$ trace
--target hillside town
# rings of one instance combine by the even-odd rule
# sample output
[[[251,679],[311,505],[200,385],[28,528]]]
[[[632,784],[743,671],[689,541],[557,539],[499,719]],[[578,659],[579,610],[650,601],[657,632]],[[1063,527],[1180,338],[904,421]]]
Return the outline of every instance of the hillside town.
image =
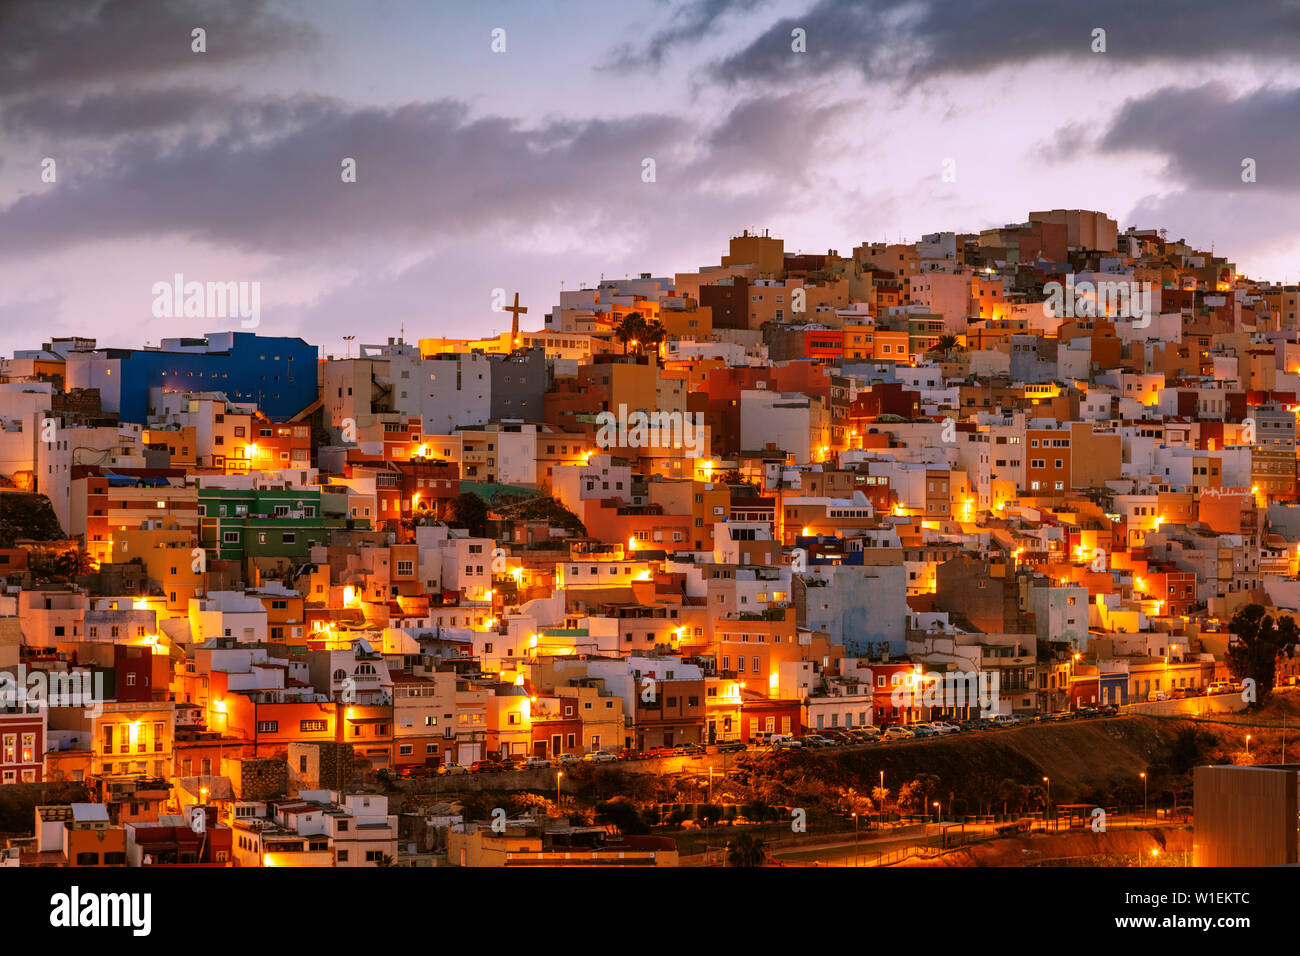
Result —
[[[942,232],[821,253],[789,252],[779,235],[742,230],[716,262],[668,275],[641,274],[561,291],[556,305],[520,301],[504,276],[462,338],[417,337],[369,318],[341,343],[265,334],[224,307],[246,298],[239,283],[159,277],[173,317],[149,325],[159,344],[54,337],[0,360],[0,864],[8,866],[264,866],[759,865],[774,858],[742,829],[811,809],[817,826],[881,831],[919,819],[1004,827],[1034,813],[1057,826],[1062,801],[1185,822],[1190,793],[1171,783],[1163,811],[1145,770],[1127,792],[1054,789],[1047,773],[970,774],[912,765],[960,738],[1053,732],[1055,722],[1118,727],[1126,716],[1235,713],[1281,698],[1292,683],[1300,582],[1297,414],[1300,410],[1300,287],[1246,276],[1228,258],[1091,210],[1050,209],[981,233]],[[892,749],[912,762],[851,787],[798,762]],[[1221,763],[1267,759],[1250,736]]]

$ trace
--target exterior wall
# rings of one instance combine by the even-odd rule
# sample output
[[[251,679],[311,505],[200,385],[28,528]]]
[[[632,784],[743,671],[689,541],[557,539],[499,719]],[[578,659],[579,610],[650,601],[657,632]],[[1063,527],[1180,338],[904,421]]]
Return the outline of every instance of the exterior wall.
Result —
[[[225,392],[232,401],[255,402],[270,418],[286,421],[316,400],[318,348],[298,338],[261,336],[247,332],[210,333],[203,339],[163,340],[161,351],[111,349],[67,354],[67,387],[100,388],[104,411],[120,413],[123,422],[145,423],[150,390],[191,391],[199,382]],[[204,345],[212,351],[172,351],[180,345]]]
[[[1276,866],[1297,864],[1300,833],[1297,824],[1297,770],[1259,767],[1203,766],[1194,769],[1194,815],[1193,866]]]

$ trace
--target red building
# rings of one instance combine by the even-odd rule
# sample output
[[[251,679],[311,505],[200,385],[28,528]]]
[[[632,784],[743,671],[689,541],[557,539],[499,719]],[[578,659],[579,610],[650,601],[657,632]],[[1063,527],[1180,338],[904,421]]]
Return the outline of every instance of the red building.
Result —
[[[166,698],[167,686],[162,687],[158,696],[154,696],[154,658],[153,647],[149,645],[128,645],[114,644],[113,649],[115,680],[114,696],[117,701],[145,702]]]
[[[216,807],[207,807],[207,825],[201,834],[190,827],[149,821],[133,822],[125,824],[128,862],[134,866],[231,866],[232,829],[216,822]]]
[[[767,698],[745,692],[741,707],[741,739],[747,744],[754,743],[760,734],[802,734],[802,701]]]
[[[1143,580],[1145,587],[1145,594],[1154,599],[1165,602],[1160,613],[1174,615],[1185,615],[1191,613],[1191,607],[1197,603],[1196,592],[1196,572],[1180,570],[1172,566],[1150,566]]]
[[[882,726],[907,722],[910,718],[910,709],[908,705],[910,695],[906,693],[901,697],[903,707],[894,707],[893,696],[897,688],[910,686],[909,682],[916,666],[907,662],[893,662],[870,664],[873,688],[873,712],[875,725]]]
[[[0,713],[0,784],[27,783],[38,783],[44,781],[44,755],[46,748],[46,713],[42,710],[36,713],[8,712]]]

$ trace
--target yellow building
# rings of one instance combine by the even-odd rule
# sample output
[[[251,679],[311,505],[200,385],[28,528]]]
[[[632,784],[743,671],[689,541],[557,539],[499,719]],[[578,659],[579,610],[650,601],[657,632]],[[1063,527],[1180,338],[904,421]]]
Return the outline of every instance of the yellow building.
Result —
[[[194,529],[172,525],[168,527],[116,529],[112,540],[112,562],[123,563],[135,560],[142,562],[147,578],[162,589],[166,616],[177,616],[187,613],[189,601],[204,585],[204,575],[195,569],[194,550],[198,545]]]

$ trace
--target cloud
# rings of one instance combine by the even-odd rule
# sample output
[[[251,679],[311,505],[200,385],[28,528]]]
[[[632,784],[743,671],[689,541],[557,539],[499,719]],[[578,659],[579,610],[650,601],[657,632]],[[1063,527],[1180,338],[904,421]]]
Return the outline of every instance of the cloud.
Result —
[[[199,87],[153,89],[116,89],[92,92],[72,97],[60,94],[36,93],[11,101],[0,108],[0,122],[9,133],[20,135],[43,134],[73,138],[108,139],[179,126],[192,121],[201,121],[216,108],[235,106],[239,97],[232,92]]]
[[[726,16],[732,13],[750,12],[765,0],[692,0],[677,7],[672,16],[672,24],[655,32],[642,44],[623,44],[613,51],[602,68],[627,71],[638,69],[660,67],[669,53],[676,47],[697,44]]]
[[[716,81],[780,83],[797,77],[820,76],[843,70],[858,71],[867,81],[886,79],[916,83],[940,75],[973,75],[1044,58],[1065,58],[1116,67],[1153,63],[1211,62],[1233,55],[1292,63],[1300,36],[1300,6],[1268,0],[1239,0],[1228,14],[1223,7],[1159,0],[1137,4],[1127,0],[1099,0],[1086,4],[1052,4],[1034,0],[992,0],[957,4],[942,0],[817,0],[804,13],[779,20],[736,52],[709,66],[710,74]],[[791,52],[791,31],[798,26],[807,32],[807,53]],[[1092,30],[1106,29],[1106,53],[1092,53]]]
[[[0,49],[0,97],[51,91],[252,62],[283,52],[308,49],[318,41],[315,29],[270,11],[268,0],[207,0],[200,5],[172,0],[12,0],[0,7],[0,35],[6,38]],[[207,31],[206,53],[193,53],[191,31],[198,26]]]
[[[714,129],[708,138],[709,164],[715,172],[756,172],[774,179],[801,178],[818,163],[810,150],[836,129],[837,121],[846,120],[855,104],[848,102],[813,106],[824,101],[819,97],[799,93],[756,97],[738,102]]]
[[[366,242],[390,244],[489,234],[504,227],[564,234],[620,228],[624,222],[654,219],[657,204],[698,204],[701,217],[713,208],[710,191],[719,188],[773,205],[770,184],[781,181],[781,201],[797,199],[791,185],[803,179],[844,105],[809,106],[800,96],[769,96],[740,102],[713,125],[647,113],[611,119],[559,119],[531,126],[503,116],[472,116],[467,103],[451,100],[359,109],[323,96],[241,102],[179,138],[135,136],[105,148],[91,161],[61,163],[59,183],[25,195],[0,210],[0,250],[16,257],[101,239],[170,235],[244,251],[295,255]],[[181,91],[138,94],[108,112],[129,114],[134,103],[153,120],[183,114],[195,102]],[[46,115],[43,122],[77,132],[104,128],[88,104]],[[346,157],[357,161],[357,183],[343,183],[340,164]],[[655,159],[657,182],[641,181],[643,159]]]
[[[397,241],[423,236],[473,233],[500,222],[523,223],[568,214],[597,220],[629,205],[628,195],[645,186],[640,179],[642,158],[656,157],[663,180],[681,149],[682,124],[667,117],[648,115],[611,120],[562,121],[531,129],[505,117],[472,118],[465,104],[450,100],[388,108],[355,108],[320,97],[252,103],[234,110],[219,130],[190,135],[175,144],[156,138],[132,139],[114,148],[81,175],[61,176],[59,185],[22,197],[0,212],[0,248],[15,254],[106,237],[169,234],[251,250],[301,252],[309,248],[373,239]],[[340,173],[344,157],[357,160],[357,183],[343,183]]]
[[[1171,184],[1189,189],[1226,193],[1261,192],[1300,193],[1300,89],[1260,88],[1236,96],[1222,84],[1212,83],[1193,88],[1164,88],[1126,102],[1100,141],[1101,150],[1149,152],[1163,157]],[[1256,182],[1242,182],[1243,159],[1255,160]]]

